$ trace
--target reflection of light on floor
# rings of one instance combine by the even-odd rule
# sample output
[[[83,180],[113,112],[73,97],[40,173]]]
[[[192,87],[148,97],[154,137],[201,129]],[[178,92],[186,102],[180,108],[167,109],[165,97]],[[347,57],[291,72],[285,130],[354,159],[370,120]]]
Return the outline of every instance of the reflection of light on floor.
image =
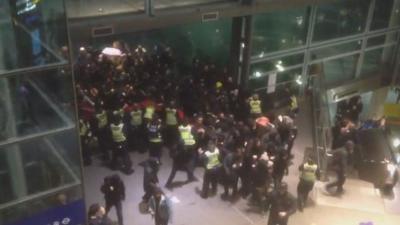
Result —
[[[172,196],[170,199],[172,203],[180,203],[181,202],[176,196]]]
[[[329,193],[325,191],[325,187],[326,183],[319,182],[316,186],[317,194],[317,205],[329,206],[334,207],[347,209],[382,214],[386,211],[381,197],[376,193],[374,188],[372,184],[364,181],[353,179],[347,179],[344,188],[344,194],[340,196],[333,196]]]

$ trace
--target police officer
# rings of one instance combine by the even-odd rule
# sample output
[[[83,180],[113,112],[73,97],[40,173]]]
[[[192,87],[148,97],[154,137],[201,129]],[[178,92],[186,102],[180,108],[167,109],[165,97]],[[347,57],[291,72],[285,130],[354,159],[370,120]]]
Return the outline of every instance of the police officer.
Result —
[[[270,212],[268,221],[268,225],[286,225],[288,224],[288,220],[291,215],[295,213],[296,209],[296,202],[294,197],[288,192],[288,188],[287,184],[284,182],[277,186],[277,190],[276,191],[271,197]]]
[[[195,150],[196,142],[193,135],[194,131],[188,121],[185,119],[178,129],[180,134],[180,140],[174,152],[171,154],[173,158],[173,165],[172,170],[165,186],[168,188],[170,188],[177,171],[181,169],[187,172],[187,176],[188,182],[195,181],[197,180],[193,174],[195,166],[195,162],[194,160],[195,154]]]
[[[153,117],[151,121],[147,124],[147,128],[149,152],[149,156],[157,158],[159,160],[161,159],[162,137],[161,130],[162,126],[161,121],[156,114],[153,114]]]
[[[150,123],[152,120],[155,114],[155,108],[154,103],[150,102],[150,104],[149,102],[145,108],[143,117],[145,121],[146,124]]]
[[[214,195],[217,191],[217,187],[219,171],[221,166],[220,159],[220,154],[219,150],[216,146],[215,140],[209,140],[207,146],[207,148],[204,152],[200,147],[199,152],[200,158],[205,160],[205,170],[203,179],[203,183],[201,195],[202,198],[207,198],[208,196],[210,183],[212,187],[212,192]]]
[[[165,132],[165,136],[164,140],[167,147],[171,148],[177,141],[178,137],[178,132],[177,128],[178,124],[177,110],[175,106],[175,102],[171,101],[168,108],[167,106],[165,109],[165,125],[166,123]]]
[[[297,98],[295,94],[293,92],[290,97],[289,110],[290,115],[294,118],[295,117],[296,117],[299,111],[299,108]]]
[[[98,145],[103,155],[102,157],[103,161],[108,161],[109,159],[109,154],[108,150],[109,146],[110,130],[108,129],[108,125],[109,125],[107,112],[100,103],[99,105],[96,105],[96,112],[95,116],[96,122],[96,134],[98,141]]]
[[[126,145],[127,145],[126,137],[125,133],[126,133],[125,125],[122,122],[121,118],[117,115],[116,116],[115,114],[113,123],[110,125],[111,135],[112,133],[113,147],[111,165],[111,169],[116,169],[118,166],[118,161],[120,158],[122,162],[121,169],[124,173],[129,174],[133,173],[134,171],[132,168],[132,163],[129,156]]]
[[[143,130],[143,112],[139,105],[140,104],[134,103],[132,109],[129,113],[129,124],[130,126],[128,139],[129,145],[131,149],[135,148],[141,152],[144,152],[143,143],[143,137],[144,139]]]
[[[92,138],[92,134],[90,130],[90,126],[89,122],[85,121],[82,119],[80,119],[79,122],[80,134],[82,151],[83,162],[85,166],[91,165],[92,162],[91,157],[89,146],[89,143],[91,136]]]
[[[255,94],[250,98],[249,103],[250,109],[250,113],[253,118],[257,118],[258,117],[262,114],[262,110],[261,101],[260,102],[258,94]]]
[[[306,162],[303,164],[299,166],[300,175],[300,179],[297,188],[297,193],[298,207],[299,211],[303,211],[303,209],[307,201],[309,192],[312,190],[316,179],[319,179],[320,174],[318,168],[318,167],[315,163],[311,158],[308,158]]]

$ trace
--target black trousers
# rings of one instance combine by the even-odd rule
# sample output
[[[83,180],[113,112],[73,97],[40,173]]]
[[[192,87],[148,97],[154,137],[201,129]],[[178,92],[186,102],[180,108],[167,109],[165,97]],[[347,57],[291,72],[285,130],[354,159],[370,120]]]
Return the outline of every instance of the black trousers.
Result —
[[[224,195],[229,195],[229,189],[232,189],[232,194],[234,197],[237,193],[238,189],[238,176],[236,175],[232,175],[228,176],[227,174],[224,174],[224,183],[223,181],[224,188]]]
[[[239,174],[239,176],[241,181],[242,187],[241,185],[241,190],[240,190],[242,195],[244,196],[248,196],[251,190],[251,173],[249,168],[242,168],[242,169]]]
[[[118,219],[118,223],[119,225],[123,225],[123,219],[122,206],[122,202],[120,201],[114,202],[106,201],[106,206],[105,211],[106,209],[106,216],[110,210],[112,206],[115,206],[116,210],[117,217]]]
[[[193,158],[189,158],[188,160],[187,158],[187,162],[177,162],[174,158],[174,160],[171,172],[167,181],[166,185],[171,185],[172,182],[175,177],[177,171],[181,170],[186,171],[188,181],[195,179],[194,173],[195,163]]]
[[[162,143],[160,142],[149,142],[149,157],[154,157],[160,160],[161,158],[162,153],[161,151]]]
[[[84,165],[90,165],[92,162],[90,149],[88,145],[88,138],[85,136],[79,136],[81,137],[81,141],[82,153],[83,161]]]
[[[130,150],[136,150],[140,152],[145,152],[144,143],[144,134],[143,136],[144,130],[142,125],[136,126],[132,126],[131,124],[129,128],[128,139],[128,145]]]
[[[111,167],[114,168],[118,168],[119,166],[118,160],[120,159],[122,162],[121,169],[124,170],[131,170],[132,166],[132,162],[131,162],[129,154],[127,150],[126,143],[126,141],[122,142],[114,142],[114,146],[112,154]]]
[[[168,220],[160,218],[160,216],[155,215],[155,225],[166,225],[168,224]]]
[[[313,189],[314,183],[315,182],[307,181],[301,179],[300,180],[297,187],[297,193],[298,207],[301,209],[303,209],[304,205],[305,205],[308,198],[309,192]]]
[[[170,148],[175,144],[178,142],[178,137],[179,133],[177,125],[168,125],[165,127],[164,134],[165,136],[164,141],[166,147]]]
[[[346,179],[345,174],[341,173],[337,173],[337,179],[334,181],[327,184],[326,187],[328,189],[333,188],[331,187],[336,187],[336,193],[339,194],[343,192],[343,186],[345,182]]]
[[[269,216],[268,223],[268,225],[287,225],[288,223],[288,218],[287,216],[282,218],[280,216],[279,218],[278,212],[275,213],[271,212]]]
[[[102,159],[106,161],[107,161],[110,159],[109,150],[111,146],[110,145],[110,139],[109,141],[110,135],[109,130],[105,128],[103,128],[97,130],[98,147],[102,154]]]
[[[205,170],[203,179],[202,194],[204,197],[208,197],[208,196],[210,185],[211,183],[212,192],[217,192],[217,188],[219,171],[219,167],[216,168],[208,169]]]

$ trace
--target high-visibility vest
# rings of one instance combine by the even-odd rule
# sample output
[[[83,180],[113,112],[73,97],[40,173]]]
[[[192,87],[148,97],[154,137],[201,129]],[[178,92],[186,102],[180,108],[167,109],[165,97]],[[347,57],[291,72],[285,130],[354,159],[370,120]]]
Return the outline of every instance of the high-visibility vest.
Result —
[[[114,110],[113,113],[114,116],[118,116],[122,118],[124,114],[124,113],[123,109],[117,109],[119,110]]]
[[[113,141],[118,143],[122,142],[126,140],[125,134],[123,133],[123,129],[124,125],[122,123],[118,125],[111,124],[111,128],[112,136]]]
[[[98,128],[103,128],[108,124],[108,120],[106,111],[103,110],[101,113],[96,114],[96,117],[98,121]]]
[[[161,136],[160,129],[160,125],[156,124],[150,124],[148,125],[149,137],[149,141],[154,143],[158,143],[162,141]]]
[[[130,122],[132,126],[138,126],[142,124],[142,110],[134,110],[136,111],[132,111],[130,114],[131,119]]]
[[[145,109],[144,118],[148,119],[152,119],[153,117],[154,111],[155,113],[155,108],[152,106],[147,106]]]
[[[189,146],[196,144],[193,136],[191,132],[192,128],[190,125],[184,126],[182,125],[178,128],[182,139],[184,143],[184,145]]]
[[[250,100],[250,110],[251,114],[260,114],[262,112],[261,109],[261,101],[259,100]]]
[[[171,108],[166,108],[166,124],[169,125],[177,125],[177,121],[176,112],[178,110]]]
[[[301,179],[302,179],[306,181],[313,182],[316,180],[316,176],[317,166],[316,164],[311,165],[307,163],[306,162],[303,166],[303,170],[301,174]]]
[[[291,102],[290,105],[290,109],[293,110],[298,108],[298,105],[296,96],[291,96],[290,98]]]
[[[208,169],[212,169],[220,165],[219,158],[219,150],[217,149],[215,149],[214,152],[206,151],[205,154],[207,158],[207,163],[206,168]]]
[[[85,136],[88,132],[88,128],[85,122],[81,122],[81,120],[79,124],[80,126],[80,136]]]

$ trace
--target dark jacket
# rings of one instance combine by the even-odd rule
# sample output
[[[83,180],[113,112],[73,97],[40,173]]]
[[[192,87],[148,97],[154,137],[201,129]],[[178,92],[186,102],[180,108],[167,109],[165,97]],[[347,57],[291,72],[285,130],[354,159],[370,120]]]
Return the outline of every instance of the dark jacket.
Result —
[[[296,201],[294,197],[288,192],[283,195],[278,194],[280,193],[274,192],[271,199],[271,204],[270,208],[271,216],[278,216],[279,212],[285,212],[287,213],[287,217],[295,213],[296,209]]]
[[[103,216],[102,218],[97,217],[93,218],[89,218],[88,224],[91,225],[112,225],[113,223],[107,216]]]
[[[158,209],[157,206],[156,200],[153,195],[153,198],[152,196],[149,203],[149,207],[152,212],[155,213],[155,217],[158,217],[162,219],[170,222],[172,218],[172,205],[171,201],[167,197],[163,195],[158,205]]]
[[[119,176],[117,175],[112,175],[104,178],[104,182],[101,188],[101,191],[104,195],[106,202],[117,202],[121,201],[125,199],[125,187],[123,182]]]
[[[143,187],[145,191],[152,187],[159,182],[158,175],[158,165],[153,165],[158,163],[154,161],[147,160],[141,164],[144,168],[143,185]]]

